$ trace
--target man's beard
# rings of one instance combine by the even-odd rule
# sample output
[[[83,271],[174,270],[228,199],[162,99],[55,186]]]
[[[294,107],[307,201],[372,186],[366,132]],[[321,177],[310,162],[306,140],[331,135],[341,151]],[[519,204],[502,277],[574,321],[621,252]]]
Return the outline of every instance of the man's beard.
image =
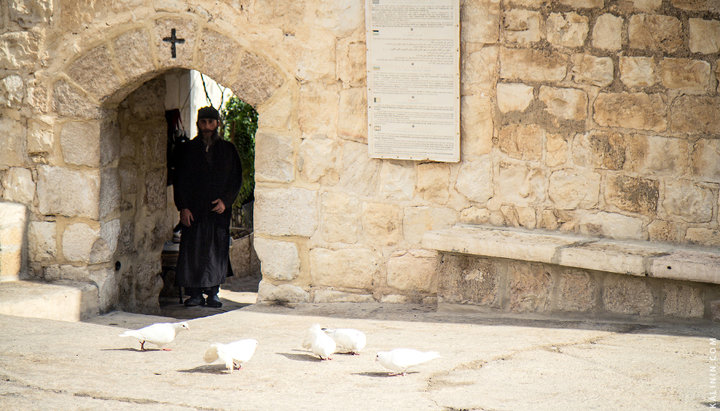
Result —
[[[217,127],[216,129],[212,130],[213,131],[207,130],[200,130],[200,134],[203,138],[213,140],[219,138],[218,131]]]

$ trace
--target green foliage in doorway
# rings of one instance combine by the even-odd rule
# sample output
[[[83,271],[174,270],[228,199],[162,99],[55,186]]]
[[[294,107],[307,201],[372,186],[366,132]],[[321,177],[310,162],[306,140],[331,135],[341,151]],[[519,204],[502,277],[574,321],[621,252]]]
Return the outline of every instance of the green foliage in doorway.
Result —
[[[252,106],[244,102],[234,95],[228,101],[222,109],[221,114],[224,126],[223,133],[223,137],[235,145],[239,154],[242,166],[242,185],[233,207],[238,208],[247,203],[253,200],[254,184],[255,135],[258,125],[258,114]]]

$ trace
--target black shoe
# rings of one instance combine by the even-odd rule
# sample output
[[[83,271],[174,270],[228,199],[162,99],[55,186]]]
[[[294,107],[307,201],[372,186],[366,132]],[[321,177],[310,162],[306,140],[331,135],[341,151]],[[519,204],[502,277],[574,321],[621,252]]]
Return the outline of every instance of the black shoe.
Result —
[[[188,307],[195,306],[201,306],[206,304],[205,300],[202,295],[198,295],[200,296],[192,296],[186,300],[185,299],[184,305]]]
[[[209,295],[207,298],[206,305],[210,307],[217,308],[218,308],[222,307],[222,303],[217,295],[213,295]]]

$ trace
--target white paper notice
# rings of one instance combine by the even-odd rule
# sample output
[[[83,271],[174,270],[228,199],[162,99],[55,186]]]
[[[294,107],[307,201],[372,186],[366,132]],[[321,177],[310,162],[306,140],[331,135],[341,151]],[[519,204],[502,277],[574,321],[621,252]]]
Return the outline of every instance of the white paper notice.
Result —
[[[366,0],[368,126],[369,157],[378,158],[456,162],[460,159],[459,30],[459,0]]]

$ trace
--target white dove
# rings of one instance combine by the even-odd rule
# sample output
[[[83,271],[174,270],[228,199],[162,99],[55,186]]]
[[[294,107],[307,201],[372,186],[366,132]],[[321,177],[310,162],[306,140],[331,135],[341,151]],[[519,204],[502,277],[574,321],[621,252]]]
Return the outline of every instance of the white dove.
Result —
[[[341,353],[350,353],[354,355],[359,355],[359,353],[366,345],[366,335],[361,331],[355,329],[345,328],[332,329],[326,328],[321,329],[336,342],[336,352]]]
[[[146,350],[144,346],[146,342],[151,343],[161,348],[174,340],[177,333],[181,330],[189,330],[189,326],[187,322],[179,322],[177,323],[156,323],[146,327],[136,330],[128,330],[118,336],[123,337],[133,337],[139,340],[141,344],[140,348],[144,351]],[[162,348],[166,351],[170,351],[170,349]]]
[[[204,360],[209,363],[216,361],[218,358],[225,363],[227,369],[231,374],[234,369],[240,370],[242,367],[242,363],[249,361],[256,349],[258,341],[254,339],[244,339],[226,344],[218,343],[213,343],[206,351],[204,355]]]
[[[395,372],[390,375],[397,375],[399,374],[404,376],[409,368],[423,363],[440,357],[439,352],[431,351],[424,352],[413,349],[405,348],[398,348],[390,351],[381,351],[377,353],[376,360],[384,367]]]
[[[310,350],[322,360],[331,359],[330,355],[334,353],[336,349],[336,344],[334,340],[322,331],[319,324],[314,324],[307,332],[305,339],[303,342],[303,347]]]

